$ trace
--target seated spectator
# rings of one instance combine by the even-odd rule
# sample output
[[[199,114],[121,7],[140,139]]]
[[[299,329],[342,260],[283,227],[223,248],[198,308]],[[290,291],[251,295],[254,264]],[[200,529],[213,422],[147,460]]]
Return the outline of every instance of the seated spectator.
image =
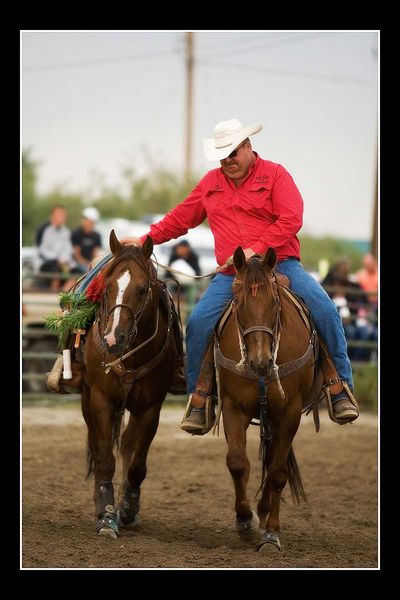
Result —
[[[369,341],[376,340],[375,332],[368,319],[368,314],[369,308],[367,295],[359,292],[363,290],[360,285],[350,279],[350,260],[343,258],[333,265],[322,282],[323,287],[332,287],[328,293],[336,305],[342,320],[347,340],[364,341]],[[350,345],[348,349],[348,354],[350,359],[356,361],[370,361],[371,351],[368,347],[354,347]]]
[[[168,265],[172,268],[192,276],[201,274],[198,257],[190,245],[187,240],[182,240],[172,247]],[[176,279],[180,285],[180,289],[184,298],[188,291],[193,280],[189,277],[166,271],[166,277]],[[175,300],[178,289],[178,286],[174,284],[169,286]]]
[[[99,219],[99,213],[97,209],[93,207],[88,207],[83,210],[82,215],[81,226],[72,232],[71,239],[73,247],[73,256],[77,263],[77,270],[83,274],[87,272],[90,262],[101,252],[101,238],[99,233],[94,229],[96,224]]]
[[[49,221],[42,225],[37,232],[36,241],[38,247],[41,264],[39,270],[42,272],[57,273],[72,272],[76,264],[73,258],[73,250],[70,238],[71,233],[68,227],[65,225],[67,217],[67,212],[64,206],[60,205],[55,205],[51,210]],[[41,280],[40,285],[43,287],[50,287],[51,291],[60,291],[60,289],[68,289],[71,283],[71,279],[62,285],[62,281],[60,277],[53,277],[55,278]]]
[[[363,290],[367,292],[372,292],[368,296],[369,301],[372,305],[377,306],[378,296],[377,297],[378,287],[378,268],[376,258],[370,254],[368,254],[363,257],[363,268],[356,272],[355,275],[356,280]]]
[[[372,331],[370,338],[372,340],[377,341],[378,337],[378,328],[377,324],[378,314],[378,267],[376,258],[370,254],[366,254],[363,259],[363,268],[355,273],[356,280],[364,291],[368,293],[368,298],[369,310],[367,315],[369,326]],[[376,349],[372,353],[376,358]]]
[[[201,273],[197,254],[193,250],[187,240],[181,240],[180,242],[172,247],[171,254],[169,260],[168,265],[174,268],[173,263],[178,260],[183,260],[192,268],[195,275],[200,275]]]

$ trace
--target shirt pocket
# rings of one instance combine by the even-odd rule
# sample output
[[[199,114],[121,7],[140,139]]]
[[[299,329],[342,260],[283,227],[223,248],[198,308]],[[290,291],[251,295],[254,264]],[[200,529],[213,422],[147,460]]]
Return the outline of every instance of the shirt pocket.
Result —
[[[261,216],[267,216],[271,217],[273,215],[272,200],[272,185],[268,183],[266,184],[254,185],[250,187],[244,199],[244,204],[243,208],[249,212]]]
[[[224,207],[224,203],[225,199],[224,197],[223,190],[217,189],[213,189],[207,191],[203,198],[203,205],[207,213],[207,215],[211,215],[220,210]]]

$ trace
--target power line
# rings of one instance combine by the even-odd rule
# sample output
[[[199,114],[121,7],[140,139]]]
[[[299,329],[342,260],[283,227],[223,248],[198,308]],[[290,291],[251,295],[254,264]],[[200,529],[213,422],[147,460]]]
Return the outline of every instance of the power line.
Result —
[[[308,72],[298,71],[294,71],[287,69],[249,65],[218,62],[213,61],[201,60],[196,63],[200,66],[223,68],[232,68],[238,70],[244,70],[247,72],[258,72],[269,73],[273,75],[318,80],[322,80],[341,83],[348,83],[370,87],[376,87],[376,83],[371,80],[353,77],[339,76]]]
[[[90,66],[119,63],[152,58],[163,57],[168,55],[177,54],[177,50],[163,50],[165,51],[150,52],[105,58],[100,58],[69,62],[50,63],[42,65],[30,65],[23,67],[23,71],[27,73],[51,70],[57,70],[67,68],[80,68]]]
[[[316,33],[307,35],[300,37],[297,35],[278,40],[272,40],[257,44],[251,47],[243,48],[237,47],[230,51],[228,48],[214,49],[211,46],[210,50],[219,55],[230,53],[234,52],[236,49],[241,51],[241,53],[254,51],[254,49],[265,48],[269,48],[280,47],[288,45],[295,43],[302,43],[306,41],[320,37],[323,33]]]
[[[224,49],[229,47],[233,45],[254,43],[254,41],[258,41],[262,39],[265,40],[265,34],[263,35],[255,36],[249,37],[249,36],[233,40],[227,40],[221,43],[213,45],[202,45],[198,46],[198,50],[213,50]]]
[[[171,49],[163,51],[156,51],[112,57],[106,57],[65,62],[51,63],[40,65],[28,65],[22,68],[24,73],[29,73],[55,70],[81,68],[92,66],[100,66],[110,64],[115,64],[137,60],[157,58],[174,54],[177,55],[183,54],[183,50],[177,49]],[[269,41],[259,44],[248,46],[261,39],[265,39],[265,36],[258,36],[252,39],[246,38],[241,38],[238,40],[228,40],[223,44],[200,48],[200,57],[203,53],[216,52],[219,54],[231,54],[235,49],[242,53],[252,51],[259,48],[284,46],[293,43],[299,43],[323,35],[320,33],[308,34],[300,38],[298,35],[283,39]],[[246,47],[241,47],[243,43]],[[230,49],[232,45],[234,48]]]

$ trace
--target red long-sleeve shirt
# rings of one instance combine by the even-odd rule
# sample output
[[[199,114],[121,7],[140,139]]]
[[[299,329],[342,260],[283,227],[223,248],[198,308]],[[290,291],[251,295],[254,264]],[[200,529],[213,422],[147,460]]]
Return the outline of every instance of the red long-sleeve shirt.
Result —
[[[278,260],[290,257],[300,258],[300,244],[296,235],[302,226],[303,200],[291,176],[282,165],[261,159],[256,153],[256,162],[250,168],[247,178],[236,188],[232,180],[225,176],[221,168],[209,171],[192,191],[186,199],[172,210],[158,223],[151,225],[149,233],[140,238],[144,241],[147,235],[151,235],[155,244],[160,244],[185,234],[188,230],[200,224],[207,218],[215,241],[215,254],[218,265],[223,265],[239,245],[260,254],[265,253],[270,246],[276,250]],[[226,273],[234,271],[230,268]]]

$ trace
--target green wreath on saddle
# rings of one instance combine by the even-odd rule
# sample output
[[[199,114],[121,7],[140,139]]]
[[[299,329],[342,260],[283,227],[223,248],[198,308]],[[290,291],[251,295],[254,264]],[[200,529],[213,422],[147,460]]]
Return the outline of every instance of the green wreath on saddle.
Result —
[[[49,315],[46,319],[45,327],[55,332],[58,338],[58,348],[61,349],[65,348],[71,335],[79,331],[87,331],[96,318],[96,314],[106,286],[103,274],[100,272],[83,292],[74,292],[74,288],[67,292],[60,293],[60,312]]]

